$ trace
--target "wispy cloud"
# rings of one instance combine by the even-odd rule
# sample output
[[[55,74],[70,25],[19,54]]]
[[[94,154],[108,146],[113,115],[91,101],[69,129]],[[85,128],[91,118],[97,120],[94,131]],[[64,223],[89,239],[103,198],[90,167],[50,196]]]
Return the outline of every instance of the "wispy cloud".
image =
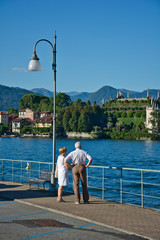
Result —
[[[29,71],[25,68],[19,68],[16,67],[12,68],[12,71],[22,72],[26,72]]]

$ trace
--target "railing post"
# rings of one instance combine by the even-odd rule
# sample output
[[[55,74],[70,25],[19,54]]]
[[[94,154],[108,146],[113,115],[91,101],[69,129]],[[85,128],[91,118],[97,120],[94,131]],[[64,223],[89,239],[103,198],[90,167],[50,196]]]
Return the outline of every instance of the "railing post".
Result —
[[[122,205],[123,201],[123,174],[122,173],[123,169],[121,167],[121,172],[120,185],[120,202]]]
[[[32,170],[32,163],[30,161],[30,167],[29,178],[31,178]]]
[[[102,198],[104,201],[104,168],[102,168]]]
[[[21,184],[22,182],[22,175],[23,173],[22,170],[23,172],[22,167],[22,160],[21,163]]]
[[[39,161],[39,178],[40,176],[40,165],[41,163]]]
[[[141,207],[144,207],[144,201],[143,188],[143,170],[141,170]]]
[[[12,183],[14,180],[14,161],[12,159]]]
[[[2,160],[2,181],[4,181],[4,160]]]
[[[87,186],[88,186],[88,168],[86,168],[87,170],[86,172],[87,176]]]

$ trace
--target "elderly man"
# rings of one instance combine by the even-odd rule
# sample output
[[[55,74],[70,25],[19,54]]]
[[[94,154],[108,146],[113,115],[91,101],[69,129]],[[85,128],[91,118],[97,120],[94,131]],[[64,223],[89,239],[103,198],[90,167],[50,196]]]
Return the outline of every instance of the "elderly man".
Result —
[[[73,168],[72,172],[73,178],[74,188],[75,200],[75,204],[79,204],[80,202],[79,182],[79,178],[81,178],[83,193],[83,197],[84,203],[89,203],[89,197],[87,185],[86,176],[86,167],[87,167],[91,164],[92,160],[92,157],[86,152],[82,150],[81,149],[81,144],[80,142],[76,142],[75,145],[76,150],[69,153],[67,157],[65,158],[65,162],[69,161],[71,159],[73,163]],[[89,160],[87,164],[86,163],[86,159],[88,159]]]

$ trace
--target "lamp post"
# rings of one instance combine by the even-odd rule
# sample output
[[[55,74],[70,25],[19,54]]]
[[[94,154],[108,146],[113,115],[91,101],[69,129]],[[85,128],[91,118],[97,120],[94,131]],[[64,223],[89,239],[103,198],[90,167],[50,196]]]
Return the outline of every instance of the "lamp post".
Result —
[[[55,165],[56,147],[56,34],[55,32],[54,41],[54,46],[51,42],[46,39],[41,39],[36,42],[34,46],[34,52],[32,57],[28,66],[28,70],[31,71],[41,71],[41,66],[38,58],[36,52],[36,47],[39,42],[43,41],[47,42],[51,45],[52,49],[52,69],[54,72],[54,96],[53,113],[53,162],[51,178],[51,183],[54,184],[55,184],[54,171],[55,173]]]

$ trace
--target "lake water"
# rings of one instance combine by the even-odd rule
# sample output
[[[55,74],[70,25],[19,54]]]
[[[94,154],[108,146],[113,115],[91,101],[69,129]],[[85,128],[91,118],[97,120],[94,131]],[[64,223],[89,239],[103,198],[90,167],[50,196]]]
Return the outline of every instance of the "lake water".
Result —
[[[136,141],[114,140],[81,140],[82,148],[86,151],[92,156],[93,160],[93,165],[103,166],[122,167],[140,168],[160,170],[160,142],[152,141]],[[52,162],[52,139],[30,138],[0,138],[0,159],[4,158],[7,159],[42,161],[48,162]],[[77,140],[65,139],[58,139],[56,143],[56,158],[59,154],[58,149],[63,146],[66,146],[68,151],[69,152],[74,150],[74,144]]]
[[[86,151],[92,156],[93,160],[92,165],[98,166],[102,166],[130,168],[143,169],[160,170],[160,142],[154,141],[142,141],[108,140],[104,140],[100,139],[98,140],[81,140],[82,148]],[[0,159],[5,159],[24,160],[31,161],[52,162],[52,139],[45,138],[0,138]],[[119,201],[119,191],[113,193],[113,190],[116,184],[110,182],[110,178],[114,178],[114,180],[118,182],[119,187],[120,172],[114,171],[109,171],[105,170],[106,181],[105,186],[106,190],[104,196],[111,199]],[[137,178],[137,172],[129,172],[124,176],[123,190],[129,192],[131,187],[132,190],[139,194],[141,190],[140,180],[140,176],[141,172],[138,172],[139,176]],[[68,152],[73,151],[76,140],[68,139],[58,139],[56,142],[56,158],[59,156],[58,149],[63,146],[67,147]],[[160,186],[152,186],[144,185],[144,194],[153,196],[157,194],[156,196],[160,197]],[[160,174],[154,175],[156,174],[144,174],[144,181],[153,183],[158,184],[160,183]],[[128,202],[136,204],[136,203],[140,204],[141,199],[136,196],[131,195],[127,198],[126,202]],[[102,175],[101,171],[93,168],[89,168],[90,173],[92,176],[101,177]],[[159,199],[154,202],[153,207],[160,208],[160,201]],[[89,185],[93,187],[95,186],[95,179],[89,179]],[[154,201],[150,198],[146,202],[146,206],[151,207],[151,203]],[[98,190],[91,189],[90,191],[92,195],[97,195]],[[129,176],[130,174],[131,176],[130,182],[125,182],[125,178]],[[132,180],[136,180],[137,182],[136,186],[132,186]],[[98,178],[96,183],[99,187],[102,185]],[[101,196],[101,192],[99,192],[97,196]],[[123,201],[125,202],[125,198]]]

